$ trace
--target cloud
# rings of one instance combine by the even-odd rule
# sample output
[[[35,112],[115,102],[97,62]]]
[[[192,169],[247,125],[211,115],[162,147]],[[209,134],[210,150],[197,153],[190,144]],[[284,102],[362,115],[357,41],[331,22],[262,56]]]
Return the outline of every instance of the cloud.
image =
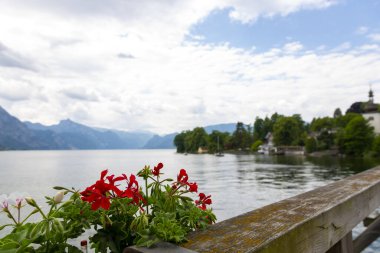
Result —
[[[0,67],[4,67],[19,68],[24,69],[31,70],[33,69],[29,61],[25,59],[17,53],[10,49],[0,42]]]
[[[134,59],[135,58],[132,54],[124,53],[120,53],[116,56],[119,58],[126,59]]]
[[[91,102],[99,101],[99,99],[95,92],[89,90],[84,87],[72,87],[67,89],[61,90],[61,93],[65,95],[67,97],[76,100],[90,101]]]
[[[252,23],[258,18],[285,15],[305,9],[322,9],[336,3],[336,1],[310,0],[280,1],[200,1],[128,1],[110,0],[106,4],[99,0],[88,2],[70,0],[64,1],[9,1],[5,0],[0,11],[0,23],[7,24],[0,31],[3,45],[0,50],[0,59],[7,57],[21,63],[31,61],[38,71],[28,71],[19,67],[0,67],[0,102],[11,112],[23,120],[52,124],[64,118],[68,118],[93,126],[130,130],[141,129],[162,133],[167,133],[209,124],[241,121],[251,124],[256,116],[263,116],[276,112],[287,114],[301,113],[307,121],[316,116],[331,115],[337,106],[344,110],[354,101],[366,101],[368,83],[377,80],[380,67],[380,49],[377,43],[355,46],[347,43],[334,50],[325,46],[319,49],[305,48],[302,41],[291,41],[263,52],[234,47],[228,44],[207,44],[202,38],[190,33],[192,26],[201,22],[215,9],[229,9],[233,19],[243,23]],[[380,93],[374,83],[375,94]]]
[[[11,102],[27,101],[35,92],[35,88],[31,86],[28,82],[18,81],[14,79],[8,79],[2,78],[0,75],[0,98],[1,100],[5,100]]]
[[[256,1],[236,0],[232,0],[231,5],[232,9],[229,15],[233,19],[237,20],[243,23],[251,23],[256,21],[260,17],[272,17],[278,15],[282,16],[286,16],[290,14],[301,10],[314,9],[323,9],[331,6],[337,3],[339,1],[323,0],[296,0],[288,1],[274,0],[270,1],[262,0]]]
[[[303,49],[303,45],[299,42],[290,42],[292,43],[288,43],[284,45],[284,50],[288,53],[294,53]]]
[[[362,26],[358,28],[357,29],[355,33],[359,35],[361,35],[366,34],[369,30],[369,28],[365,26]]]
[[[372,40],[376,42],[380,42],[380,33],[371,33],[373,34],[369,34],[368,37]]]
[[[351,43],[349,42],[345,42],[341,44],[334,48],[333,51],[343,51],[347,50],[351,48]]]

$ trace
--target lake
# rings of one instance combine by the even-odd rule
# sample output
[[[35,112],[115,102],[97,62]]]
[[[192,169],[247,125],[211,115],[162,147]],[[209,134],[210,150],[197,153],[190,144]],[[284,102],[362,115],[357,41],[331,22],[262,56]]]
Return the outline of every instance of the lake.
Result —
[[[212,195],[213,207],[219,221],[244,213],[263,206],[316,188],[380,164],[380,160],[364,159],[322,158],[310,158],[299,156],[275,156],[226,154],[222,157],[217,157],[213,155],[190,155],[176,154],[174,150],[77,150],[73,151],[8,151],[0,152],[0,194],[4,193],[8,194],[15,191],[26,192],[40,203],[44,202],[43,196],[48,195],[53,196],[56,192],[51,188],[56,185],[81,189],[94,183],[99,177],[101,170],[108,169],[111,174],[135,173],[146,165],[154,166],[161,161],[164,165],[162,172],[167,176],[175,177],[181,168],[185,168],[189,175],[189,181],[197,181],[200,191]],[[380,243],[376,242],[373,246],[364,252],[380,252]],[[0,222],[5,220],[0,217]]]

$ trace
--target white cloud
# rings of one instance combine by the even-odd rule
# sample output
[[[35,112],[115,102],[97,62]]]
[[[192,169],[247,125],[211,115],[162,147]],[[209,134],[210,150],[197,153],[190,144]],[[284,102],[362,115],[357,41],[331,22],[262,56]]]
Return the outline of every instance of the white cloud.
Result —
[[[283,48],[284,48],[284,50],[288,53],[294,53],[303,49],[303,45],[299,42],[293,42],[285,44]]]
[[[261,53],[224,44],[210,45],[196,39],[203,39],[189,33],[190,27],[204,19],[212,10],[230,7],[236,18],[242,22],[252,22],[260,16],[286,15],[301,9],[329,7],[334,2],[318,0],[290,1],[218,1],[125,1],[109,0],[106,5],[100,0],[93,0],[90,7],[86,2],[41,0],[37,1],[3,1],[0,13],[0,23],[5,24],[0,31],[3,48],[16,53],[22,63],[26,58],[36,71],[19,68],[0,67],[0,104],[23,120],[52,124],[62,119],[69,118],[89,125],[130,130],[141,129],[164,133],[215,123],[243,121],[247,123],[252,122],[255,116],[263,116],[277,111],[284,114],[300,113],[308,120],[315,116],[330,115],[336,107],[346,108],[354,101],[366,99],[368,84],[377,78],[380,67],[379,47],[375,45],[365,45],[353,48],[347,43],[343,51],[315,50],[303,51],[302,42],[291,42]],[[183,39],[189,36],[193,38],[192,43]],[[374,83],[375,92],[380,92]]]
[[[358,28],[357,29],[355,33],[361,35],[366,34],[369,30],[369,28],[365,26],[362,26]]]
[[[234,19],[238,20],[244,23],[250,23],[256,21],[260,16],[267,17],[272,17],[276,15],[286,16],[287,15],[294,12],[305,9],[321,9],[326,8],[338,2],[337,1],[325,0],[294,0],[290,1],[276,0],[269,1],[265,0],[252,1],[240,0],[230,0],[233,9],[230,13],[230,17]]]
[[[339,45],[335,48],[334,47],[333,51],[343,51],[347,50],[351,48],[351,43],[349,42],[345,42]]]
[[[372,33],[374,34],[369,34],[368,37],[372,40],[376,42],[380,42],[380,33]]]

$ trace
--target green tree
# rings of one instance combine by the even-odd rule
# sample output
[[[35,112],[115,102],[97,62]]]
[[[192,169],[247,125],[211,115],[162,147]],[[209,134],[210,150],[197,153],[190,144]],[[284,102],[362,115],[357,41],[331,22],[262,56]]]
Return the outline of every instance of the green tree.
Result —
[[[301,127],[300,120],[295,114],[294,116],[288,117],[280,117],[274,125],[273,138],[275,144],[278,145],[299,145],[299,144],[302,139],[302,135],[304,131],[305,130]]]
[[[256,117],[253,128],[253,139],[256,141],[260,140],[262,141],[264,140],[267,133],[268,129],[266,129],[264,122],[264,120],[258,117]]]
[[[186,132],[182,131],[184,132],[180,132],[182,133],[176,135],[173,142],[176,147],[178,153],[182,153],[186,152],[185,142]]]
[[[245,149],[250,148],[250,146],[252,143],[252,137],[249,130],[247,130],[245,126],[242,122],[238,122],[236,126],[236,129],[232,135],[231,140],[230,138],[232,148],[237,149]]]
[[[333,115],[334,118],[338,118],[342,116],[342,112],[341,112],[340,108],[336,108]]]
[[[199,147],[207,147],[208,145],[208,136],[204,128],[200,127],[196,127],[186,135],[185,140],[185,147],[187,151],[188,152],[195,153],[197,152]]]
[[[259,146],[260,146],[264,143],[260,140],[256,140],[251,146],[251,151],[257,152],[259,148]]]
[[[311,123],[310,126],[310,130],[316,132],[318,132],[322,130],[331,130],[334,126],[335,125],[333,119],[329,117],[324,117],[322,118],[314,118]]]
[[[209,140],[208,149],[210,153],[214,153],[220,151],[223,151],[230,135],[228,132],[222,132],[215,130],[209,135]],[[219,151],[218,149],[218,139],[219,141]]]
[[[306,152],[309,153],[315,152],[317,149],[317,143],[315,139],[313,138],[307,138],[305,142],[305,144]]]
[[[374,136],[373,128],[369,125],[368,121],[364,119],[361,115],[357,115],[357,116],[351,119],[351,120],[344,129],[338,136],[338,142],[340,150],[343,151],[344,154],[356,156],[362,156],[365,152],[371,148]]]
[[[380,135],[379,135],[377,136],[376,136],[373,142],[372,150],[375,156],[380,156]]]
[[[354,118],[358,116],[360,116],[360,114],[354,113],[346,113],[346,114],[342,116],[335,119],[335,125],[336,127],[345,128],[350,121]]]

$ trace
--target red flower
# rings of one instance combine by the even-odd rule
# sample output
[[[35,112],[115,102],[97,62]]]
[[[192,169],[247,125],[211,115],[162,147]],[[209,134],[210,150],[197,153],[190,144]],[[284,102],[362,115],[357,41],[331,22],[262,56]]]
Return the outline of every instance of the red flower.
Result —
[[[208,205],[212,204],[211,195],[206,196],[204,193],[200,193],[199,196],[199,200],[196,200],[195,203],[197,206],[203,210],[206,210],[206,205]]]
[[[110,209],[110,199],[115,192],[118,196],[122,192],[115,186],[115,182],[122,180],[124,178],[118,177],[114,179],[114,175],[107,176],[108,184],[104,179],[108,172],[108,170],[103,170],[101,173],[100,179],[96,181],[96,183],[88,187],[80,193],[82,196],[82,200],[91,203],[92,210],[96,210],[100,208],[100,207],[106,210]]]
[[[152,171],[152,174],[156,176],[159,176],[160,172],[160,171],[163,167],[163,165],[161,162],[157,164],[157,167],[156,165]]]
[[[127,186],[126,190],[122,192],[119,196],[120,197],[126,197],[132,199],[132,203],[137,205],[141,202],[139,201],[145,202],[145,200],[140,193],[138,182],[136,179],[135,175],[131,174],[128,181],[128,177],[124,174],[123,175],[124,179],[127,180],[128,185]]]
[[[192,192],[197,192],[198,188],[198,186],[196,182],[192,182],[194,183],[190,183],[186,184],[189,186],[189,191]]]
[[[187,184],[188,178],[188,177],[187,173],[185,169],[181,169],[179,175],[177,177],[177,182],[183,184]]]

